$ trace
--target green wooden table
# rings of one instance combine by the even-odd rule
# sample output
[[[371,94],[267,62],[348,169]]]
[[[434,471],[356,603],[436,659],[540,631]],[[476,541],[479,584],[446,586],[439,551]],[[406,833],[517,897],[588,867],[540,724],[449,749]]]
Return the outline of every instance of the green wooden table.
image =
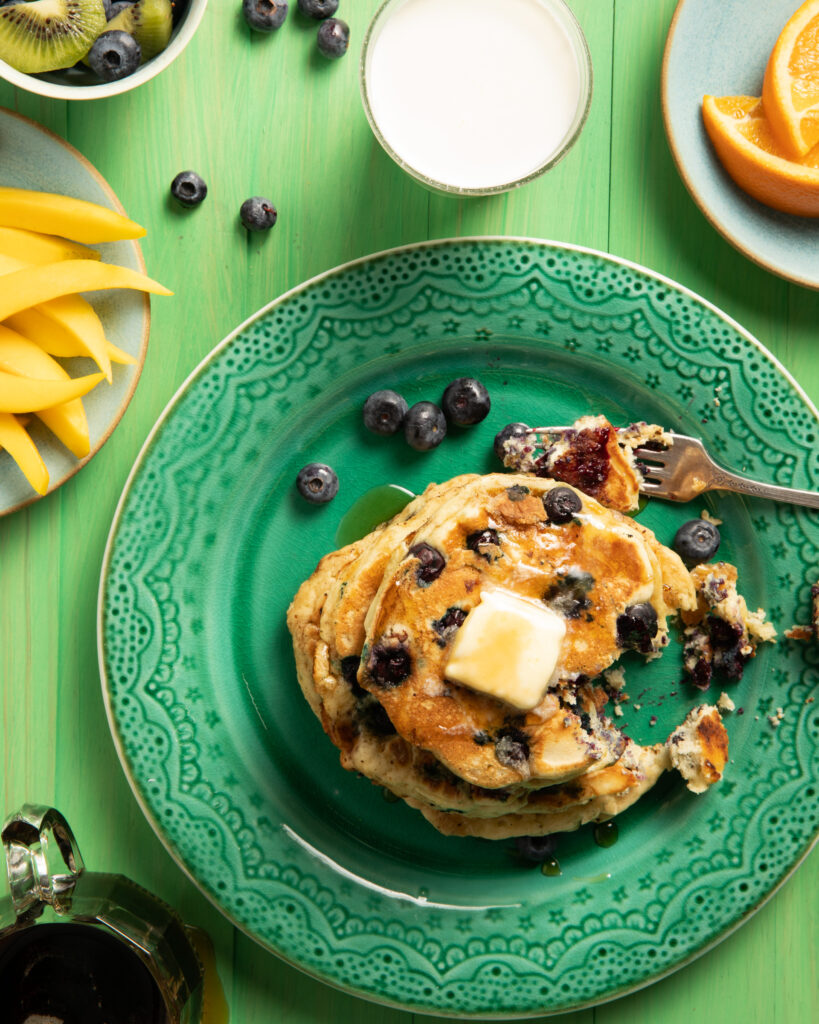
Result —
[[[49,127],[75,145],[109,180],[132,217],[150,228],[143,247],[149,272],[176,291],[175,299],[154,302],[151,342],[140,386],[115,435],[91,463],[54,495],[0,522],[0,758],[4,815],[28,800],[56,804],[73,824],[88,866],[127,874],[177,907],[187,921],[204,926],[213,937],[234,1024],[348,1021],[405,1023],[411,1016],[339,994],[282,963],[232,928],[177,868],[144,819],[120,768],[103,711],[97,663],[95,619],[99,571],[108,528],[127,473],[150,428],[181,381],[220,339],[263,304],[299,282],[346,260],[403,243],[459,235],[502,234],[540,237],[597,247],[660,271],[713,301],[757,336],[784,362],[815,401],[819,400],[819,368],[814,349],[819,294],[789,284],[752,265],[718,236],[690,199],[673,165],[662,130],[659,90],[661,56],[676,0],[570,0],[588,38],[596,73],[591,115],[576,147],[556,169],[520,192],[485,200],[460,201],[428,193],[392,165],[369,131],[358,95],[356,51],[379,0],[341,0],[354,37],[350,55],[334,64],[315,54],[314,28],[293,15],[274,37],[252,36],[241,19],[239,0],[212,0],[196,38],[172,67],[142,88],[114,99],[71,104],[41,99],[0,83],[0,103]],[[819,1019],[815,943],[819,930],[819,854],[814,852],[792,880],[741,930],[688,968],[630,997],[564,1018],[575,1024],[615,1024],[636,1019],[668,1024],[698,1019],[805,1024]],[[279,223],[267,238],[248,237],[237,222],[238,205],[250,194],[268,194],[280,209]],[[177,170],[198,169],[211,187],[205,206],[191,214],[178,212],[168,204],[168,185]]]

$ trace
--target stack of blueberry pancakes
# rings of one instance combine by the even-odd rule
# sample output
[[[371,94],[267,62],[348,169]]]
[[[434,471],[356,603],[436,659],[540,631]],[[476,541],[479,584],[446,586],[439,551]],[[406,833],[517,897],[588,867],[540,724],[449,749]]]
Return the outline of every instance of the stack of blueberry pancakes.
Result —
[[[701,704],[664,743],[641,747],[620,732],[605,712],[614,692],[603,675],[627,649],[657,658],[668,643],[668,618],[680,612],[696,617],[699,599],[694,580],[676,553],[660,544],[651,531],[572,486],[526,474],[464,475],[428,488],[393,519],[363,539],[325,557],[298,592],[288,612],[300,686],[347,767],[400,796],[443,833],[498,838],[569,831],[589,822],[604,820],[631,806],[668,768],[677,767],[695,792],[719,780],[727,759],[727,736],[716,708]]]

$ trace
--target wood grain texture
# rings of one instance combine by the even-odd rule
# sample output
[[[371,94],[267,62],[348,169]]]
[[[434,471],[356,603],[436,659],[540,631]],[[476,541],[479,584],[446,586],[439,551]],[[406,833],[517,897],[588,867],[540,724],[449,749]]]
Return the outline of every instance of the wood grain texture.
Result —
[[[342,0],[342,14],[352,27],[353,45],[347,59],[330,64],[314,52],[315,27],[292,12],[284,29],[270,37],[252,35],[244,25],[237,0],[212,0],[198,34],[183,55],[158,78],[131,93],[108,100],[70,104],[40,99],[0,83],[0,101],[62,134],[102,171],[134,218],[150,228],[143,248],[149,272],[177,292],[172,300],[154,300],[151,343],[140,387],[112,440],[87,467],[54,495],[0,523],[0,753],[3,813],[27,801],[53,802],[67,815],[90,867],[123,872],[158,894],[212,934],[234,1024],[410,1023],[412,1015],[362,1002],[307,978],[234,930],[181,872],[143,818],[122,773],[109,735],[99,690],[95,615],[99,570],[111,517],[130,467],[154,421],[184,378],[223,336],[282,291],[341,262],[394,245],[450,235],[505,234],[542,237],[603,248],[668,274],[725,309],[773,350],[815,399],[819,398],[819,368],[814,351],[819,295],[792,286],[750,264],[711,229],[681,184],[665,142],[659,105],[659,63],[675,0],[571,0],[587,36],[595,68],[591,114],[577,145],[553,171],[523,190],[491,199],[465,201],[428,193],[396,168],[371,136],[359,99],[357,51],[378,0]],[[745,926],[702,959],[644,991],[609,1004],[561,1018],[568,1024],[625,1024],[634,1020],[678,1024],[694,1019],[802,1024],[819,1019],[815,950],[818,925],[819,854],[814,853],[784,889]],[[239,204],[252,194],[268,195],[279,208],[280,222],[267,238],[248,237],[238,224]],[[170,179],[186,167],[199,171],[209,183],[209,198],[197,211],[180,212],[167,200]]]

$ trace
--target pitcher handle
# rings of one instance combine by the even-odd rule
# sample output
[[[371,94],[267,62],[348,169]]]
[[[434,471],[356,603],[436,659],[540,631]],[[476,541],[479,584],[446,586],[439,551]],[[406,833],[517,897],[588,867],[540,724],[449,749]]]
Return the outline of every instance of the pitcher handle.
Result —
[[[63,815],[53,807],[27,804],[7,819],[0,834],[5,854],[7,872],[13,906],[18,917],[28,913],[33,907],[45,903],[51,905],[58,914],[66,912],[70,906],[73,889],[85,866],[72,831]]]

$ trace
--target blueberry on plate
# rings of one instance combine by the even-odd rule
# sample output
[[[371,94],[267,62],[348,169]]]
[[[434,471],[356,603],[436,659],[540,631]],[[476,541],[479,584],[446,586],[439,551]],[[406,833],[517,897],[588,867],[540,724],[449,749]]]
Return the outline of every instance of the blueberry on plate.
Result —
[[[130,75],[139,68],[141,60],[141,48],[132,35],[119,30],[104,32],[97,37],[87,56],[88,65],[102,80],[107,82],[119,80]]]
[[[529,428],[525,423],[510,423],[505,426],[496,434],[493,445],[494,452],[500,461],[504,462],[506,453],[504,447],[507,441],[524,437],[529,432]]]
[[[277,30],[283,25],[288,13],[288,2],[284,0],[242,0],[242,12],[246,22],[250,28],[260,32],[271,32]]]
[[[334,498],[338,491],[339,483],[337,475],[332,468],[325,464],[317,463],[309,463],[299,471],[296,482],[297,488],[302,496],[308,501],[314,504],[325,504]]]
[[[645,654],[651,652],[651,639],[656,636],[658,629],[658,617],[655,609],[649,602],[641,602],[627,607],[623,613],[618,616],[616,621],[617,639],[618,645],[623,648],[632,648]]]
[[[528,836],[516,837],[514,841],[518,855],[524,860],[533,863],[540,863],[554,856],[556,844],[553,834],[544,836]]]
[[[338,59],[346,53],[350,43],[350,32],[349,27],[342,19],[328,18],[319,27],[317,35],[317,43],[319,51],[326,57],[330,59]]]
[[[307,17],[317,20],[328,18],[335,13],[339,5],[339,0],[298,0],[298,8],[300,12]]]
[[[582,500],[576,492],[568,487],[554,487],[543,496],[544,508],[550,523],[560,525],[570,522],[582,508]]]
[[[408,404],[402,396],[393,390],[383,389],[372,394],[366,399],[363,409],[363,420],[366,428],[377,434],[385,436],[396,433],[403,424],[408,410]]]
[[[427,451],[435,448],[443,441],[447,431],[446,420],[440,408],[432,402],[422,401],[412,406],[406,414],[404,421],[404,432],[407,443],[414,449],[418,451]]]
[[[180,205],[190,208],[197,206],[205,199],[208,190],[205,181],[196,172],[188,170],[178,173],[174,178],[170,187],[171,195]]]
[[[268,230],[274,226],[277,220],[277,211],[274,205],[265,198],[256,196],[249,198],[242,203],[240,210],[240,220],[247,231],[263,231]]]
[[[489,413],[491,404],[488,390],[481,382],[473,378],[463,377],[455,380],[446,387],[443,396],[441,406],[448,420],[459,426],[470,426],[481,422]]]
[[[719,530],[713,523],[703,519],[693,519],[682,525],[678,530],[673,540],[672,547],[680,556],[688,567],[710,561],[719,547],[721,539]]]

